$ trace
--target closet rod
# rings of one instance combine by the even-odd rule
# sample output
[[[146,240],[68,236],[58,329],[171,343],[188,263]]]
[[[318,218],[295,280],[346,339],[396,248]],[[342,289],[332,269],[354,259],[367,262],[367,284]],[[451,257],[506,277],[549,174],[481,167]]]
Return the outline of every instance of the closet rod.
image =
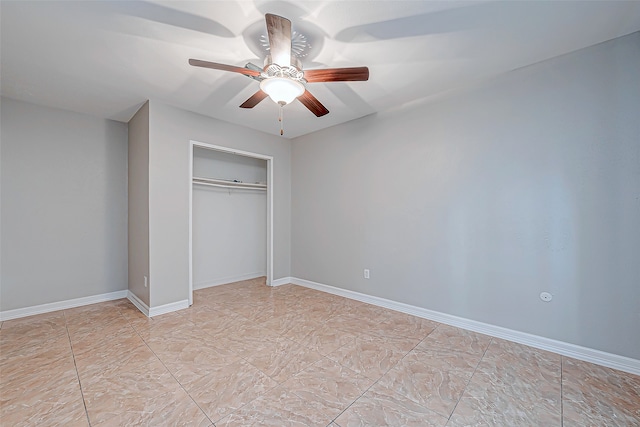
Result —
[[[196,184],[223,188],[234,189],[240,189],[253,190],[266,191],[266,185],[260,184],[238,183],[230,181],[219,180],[202,178],[197,178],[193,177],[193,184]]]

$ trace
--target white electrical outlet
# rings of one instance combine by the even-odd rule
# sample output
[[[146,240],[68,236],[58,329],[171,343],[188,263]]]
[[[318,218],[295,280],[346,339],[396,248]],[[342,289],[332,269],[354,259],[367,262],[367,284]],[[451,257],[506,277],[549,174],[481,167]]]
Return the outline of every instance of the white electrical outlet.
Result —
[[[552,299],[552,294],[551,294],[547,292],[542,292],[540,295],[540,299],[545,302],[550,302]]]
[[[370,277],[370,270],[368,269],[364,269],[364,277],[365,279],[369,279]]]
[[[148,278],[145,274],[144,279],[144,286],[145,288],[148,287]]]

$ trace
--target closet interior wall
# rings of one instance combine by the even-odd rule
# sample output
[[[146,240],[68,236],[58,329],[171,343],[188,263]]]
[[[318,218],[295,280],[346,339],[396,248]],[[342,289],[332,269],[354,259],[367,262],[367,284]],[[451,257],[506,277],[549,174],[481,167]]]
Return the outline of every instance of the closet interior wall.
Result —
[[[192,236],[192,269],[194,290],[267,275],[267,160],[260,159],[194,146],[193,163]],[[205,184],[195,181],[204,178]],[[214,185],[206,185],[207,180]]]

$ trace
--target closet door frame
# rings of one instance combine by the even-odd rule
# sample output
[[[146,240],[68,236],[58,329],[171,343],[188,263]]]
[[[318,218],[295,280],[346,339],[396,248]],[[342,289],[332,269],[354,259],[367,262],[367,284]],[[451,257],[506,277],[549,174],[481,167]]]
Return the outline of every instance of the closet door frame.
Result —
[[[259,159],[267,161],[267,244],[266,253],[267,257],[266,270],[266,281],[267,285],[272,286],[273,274],[273,156],[250,152],[191,140],[189,146],[189,174],[188,178],[189,198],[189,296],[188,298],[190,307],[193,303],[193,199],[193,161],[195,148],[202,148]]]

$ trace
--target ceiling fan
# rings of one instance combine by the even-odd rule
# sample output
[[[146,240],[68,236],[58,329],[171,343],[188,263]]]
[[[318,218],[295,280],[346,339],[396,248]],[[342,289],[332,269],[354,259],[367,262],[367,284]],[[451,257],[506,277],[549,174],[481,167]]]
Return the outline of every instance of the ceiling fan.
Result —
[[[369,77],[369,69],[365,67],[335,68],[303,70],[301,62],[292,52],[291,21],[283,17],[272,14],[265,15],[269,49],[269,53],[265,59],[263,68],[251,63],[243,67],[229,65],[194,59],[189,59],[189,64],[193,66],[208,68],[240,73],[260,82],[260,89],[239,107],[244,108],[253,108],[268,96],[281,107],[279,120],[282,124],[282,107],[297,99],[307,108],[318,117],[328,114],[329,110],[313,95],[306,88],[306,83],[350,81],[366,81]],[[283,130],[281,125],[281,136]]]

